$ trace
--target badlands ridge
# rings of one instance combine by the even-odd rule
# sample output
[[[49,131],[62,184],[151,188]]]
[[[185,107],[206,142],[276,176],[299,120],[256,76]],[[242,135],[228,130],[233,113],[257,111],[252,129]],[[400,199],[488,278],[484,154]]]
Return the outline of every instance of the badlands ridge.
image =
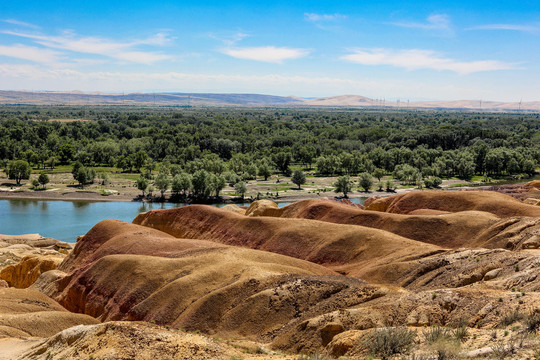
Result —
[[[303,200],[281,208],[269,200],[255,201],[247,210],[230,205],[222,209],[200,205],[142,213],[131,223],[104,219],[78,240],[74,247],[51,239],[5,237],[0,244],[0,287],[0,358],[71,359],[265,359],[296,359],[302,354],[323,354],[328,357],[366,358],[372,349],[366,344],[375,329],[406,327],[416,332],[413,344],[396,357],[412,354],[440,356],[442,350],[430,343],[429,332],[434,326],[465,331],[452,351],[456,357],[496,356],[507,350],[517,358],[533,358],[539,346],[530,325],[540,304],[540,208],[534,199],[521,200],[492,191],[418,191],[367,201],[364,209],[332,200]],[[531,198],[539,197],[538,182],[525,185]]]

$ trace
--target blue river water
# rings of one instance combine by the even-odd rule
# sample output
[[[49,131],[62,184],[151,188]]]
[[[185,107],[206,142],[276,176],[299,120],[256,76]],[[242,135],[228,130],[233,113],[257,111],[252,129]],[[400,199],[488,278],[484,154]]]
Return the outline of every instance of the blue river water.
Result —
[[[0,234],[13,235],[31,233],[38,233],[45,237],[49,237],[68,242],[75,242],[77,236],[84,234],[100,221],[111,218],[130,222],[141,212],[145,212],[154,209],[163,209],[183,206],[187,204],[161,203],[119,202],[58,201],[26,200],[0,200]]]
[[[60,201],[24,200],[8,199],[10,200],[0,200],[0,234],[15,235],[33,233],[38,233],[45,237],[49,237],[68,242],[75,242],[77,236],[85,234],[96,224],[102,220],[111,218],[130,222],[140,213],[155,209],[164,209],[184,206],[187,204],[163,203],[117,202]],[[351,199],[355,202],[362,203],[364,199]],[[290,203],[281,202],[277,204],[281,207]],[[220,208],[226,204],[216,204]],[[246,203],[237,205],[250,205]]]

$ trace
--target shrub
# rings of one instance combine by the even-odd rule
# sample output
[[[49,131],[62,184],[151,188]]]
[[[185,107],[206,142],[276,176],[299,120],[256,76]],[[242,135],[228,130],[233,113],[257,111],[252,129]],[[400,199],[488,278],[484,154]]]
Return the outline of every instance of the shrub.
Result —
[[[499,325],[503,327],[509,326],[510,325],[517,321],[520,321],[523,317],[523,316],[517,309],[507,314],[501,319]]]
[[[468,328],[465,326],[460,326],[453,331],[453,335],[456,340],[463,341],[469,335]]]
[[[319,353],[315,353],[310,355],[303,354],[298,357],[297,360],[330,360],[330,358]]]
[[[387,180],[386,183],[386,191],[389,192],[394,192],[396,190],[396,186],[391,180]]]
[[[364,341],[363,345],[372,355],[381,357],[383,359],[387,359],[392,355],[405,352],[410,347],[416,336],[416,332],[404,327],[398,327],[394,328],[385,328],[372,330],[368,336]]]
[[[451,337],[450,330],[447,328],[442,327],[437,325],[438,326],[433,326],[431,327],[423,333],[425,338],[427,342],[432,343],[434,343],[442,339],[448,339]]]
[[[525,328],[527,332],[532,333],[536,333],[540,327],[540,311],[537,311],[533,310],[525,316]]]
[[[436,360],[447,360],[460,359],[459,355],[460,349],[459,342],[453,341],[447,339],[443,339],[438,341],[431,346],[435,351],[437,355]]]

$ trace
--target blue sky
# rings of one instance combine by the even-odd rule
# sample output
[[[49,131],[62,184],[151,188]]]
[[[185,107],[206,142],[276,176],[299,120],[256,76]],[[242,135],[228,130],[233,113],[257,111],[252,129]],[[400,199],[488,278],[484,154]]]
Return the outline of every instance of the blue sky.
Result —
[[[246,1],[99,1],[43,1],[3,1],[0,5],[0,89],[53,90],[71,90],[115,92],[151,91],[256,93],[313,97],[352,94],[396,100],[439,99],[443,100],[476,99],[511,101],[540,101],[540,5],[539,1],[357,1],[276,1],[268,2]]]

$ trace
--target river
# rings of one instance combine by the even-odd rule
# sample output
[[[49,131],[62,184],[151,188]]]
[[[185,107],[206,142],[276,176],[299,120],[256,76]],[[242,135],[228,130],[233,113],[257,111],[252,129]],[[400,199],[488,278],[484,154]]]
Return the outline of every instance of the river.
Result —
[[[38,233],[45,237],[49,237],[68,242],[75,242],[77,236],[84,234],[100,221],[111,218],[130,222],[140,213],[155,209],[164,209],[184,206],[187,204],[161,203],[119,202],[58,201],[30,200],[11,200],[0,200],[0,234],[15,235],[33,233]],[[289,202],[278,202],[278,207],[286,206]],[[356,202],[363,202],[364,199],[352,199]],[[226,204],[216,204],[220,208]],[[237,205],[250,205],[246,203]]]

